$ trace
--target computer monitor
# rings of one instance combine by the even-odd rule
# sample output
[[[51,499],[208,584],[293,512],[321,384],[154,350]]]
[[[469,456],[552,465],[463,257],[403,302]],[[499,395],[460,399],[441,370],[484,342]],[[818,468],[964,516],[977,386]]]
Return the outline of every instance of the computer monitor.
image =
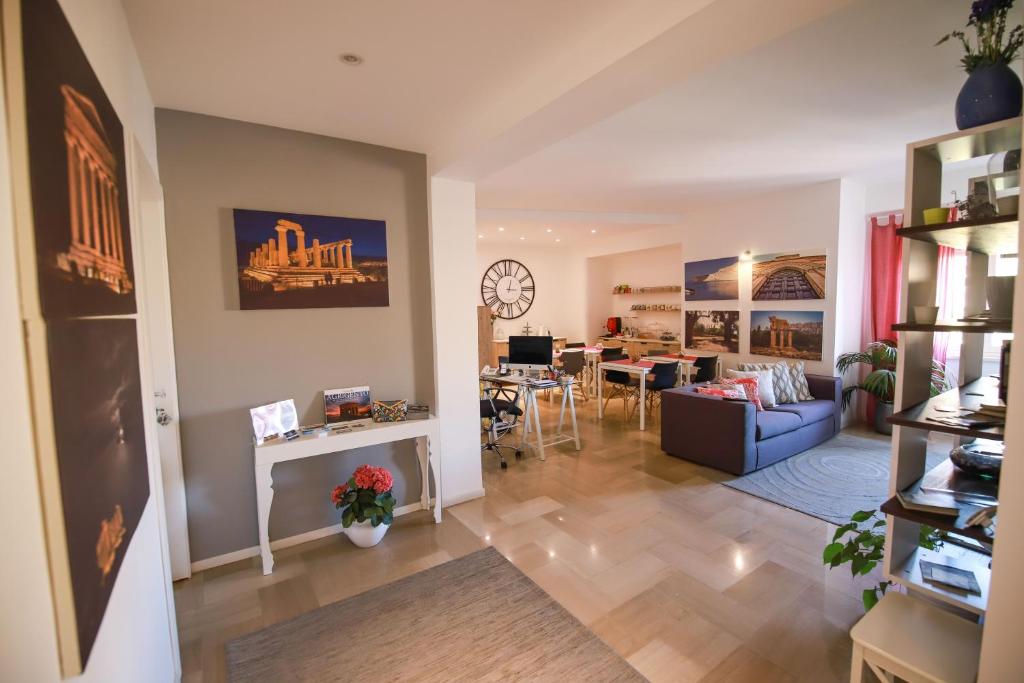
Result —
[[[508,366],[513,369],[534,370],[541,370],[549,368],[553,363],[553,336],[509,336],[509,345]]]

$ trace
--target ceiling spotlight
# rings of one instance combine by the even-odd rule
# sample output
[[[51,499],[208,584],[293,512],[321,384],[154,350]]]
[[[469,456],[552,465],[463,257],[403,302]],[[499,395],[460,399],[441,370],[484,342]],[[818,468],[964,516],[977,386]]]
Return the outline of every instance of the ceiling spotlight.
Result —
[[[524,236],[520,236],[519,238],[520,240],[524,240],[527,238]]]
[[[506,228],[500,226],[496,229],[498,229],[498,231],[504,231],[505,229]]]
[[[362,65],[364,61],[362,57],[358,55],[351,53],[347,53],[340,55],[339,60],[344,64],[351,66],[357,66]]]
[[[590,233],[594,234],[598,231],[595,229],[591,229]]]
[[[560,242],[560,238],[556,238],[555,241],[556,242]]]
[[[480,239],[484,238],[484,235],[482,234],[478,234],[478,238]]]
[[[547,228],[546,231],[547,233],[551,233],[553,231],[552,228]]]

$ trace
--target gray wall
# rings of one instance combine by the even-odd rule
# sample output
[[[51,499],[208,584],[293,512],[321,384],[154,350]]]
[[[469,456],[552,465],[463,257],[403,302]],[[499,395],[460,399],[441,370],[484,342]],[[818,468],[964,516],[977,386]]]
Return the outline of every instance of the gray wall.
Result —
[[[322,421],[322,389],[369,384],[374,398],[432,402],[433,385],[425,157],[420,154],[201,115],[158,109],[156,115],[161,180],[165,195],[169,267],[191,552],[193,562],[258,544],[249,407],[293,397],[303,423]],[[386,220],[390,289],[390,307],[239,311],[232,218],[233,207]],[[339,519],[329,500],[329,490],[361,463],[385,464],[395,473],[398,504],[416,501],[419,480],[412,443],[334,454],[274,466],[275,494],[270,530],[272,540],[335,524]]]

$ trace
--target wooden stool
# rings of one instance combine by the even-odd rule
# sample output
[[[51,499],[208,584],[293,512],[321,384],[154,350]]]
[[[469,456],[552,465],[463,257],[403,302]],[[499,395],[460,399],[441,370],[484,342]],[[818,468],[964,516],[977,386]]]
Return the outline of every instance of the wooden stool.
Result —
[[[911,683],[975,683],[980,655],[982,626],[931,605],[922,600],[898,593],[889,593],[850,630],[853,643],[853,656],[851,670],[851,683],[864,682],[865,664],[882,682],[891,682],[895,675]]]

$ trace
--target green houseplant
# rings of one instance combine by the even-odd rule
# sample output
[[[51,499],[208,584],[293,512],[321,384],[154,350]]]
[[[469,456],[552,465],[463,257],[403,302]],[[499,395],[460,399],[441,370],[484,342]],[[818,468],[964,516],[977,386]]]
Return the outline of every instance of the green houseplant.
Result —
[[[847,563],[850,565],[851,575],[855,577],[869,574],[883,559],[885,518],[878,518],[875,510],[856,511],[851,517],[851,521],[838,527],[830,544],[826,546],[823,552],[823,563],[833,569]],[[865,611],[870,610],[886,592],[893,582],[888,580],[881,580],[875,586],[862,590],[862,600]],[[930,526],[920,525],[919,530],[919,546],[929,550],[937,550],[943,543],[943,534]]]
[[[842,392],[842,406],[844,410],[849,406],[856,391],[864,391],[876,399],[874,423],[877,432],[891,435],[891,427],[885,419],[892,414],[896,380],[896,367],[898,352],[895,342],[888,340],[879,340],[869,343],[863,351],[840,354],[836,362],[837,373],[844,375],[850,368],[861,364],[869,366],[871,370],[860,383],[845,387]],[[948,389],[945,367],[933,359],[931,368],[930,385],[931,396],[934,396]]]

